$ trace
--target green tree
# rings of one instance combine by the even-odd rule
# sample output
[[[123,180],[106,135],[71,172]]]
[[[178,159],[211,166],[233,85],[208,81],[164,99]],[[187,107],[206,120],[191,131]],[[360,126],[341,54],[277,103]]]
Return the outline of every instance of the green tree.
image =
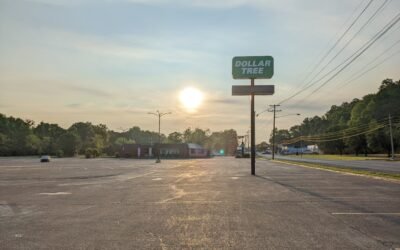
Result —
[[[104,148],[108,145],[109,136],[108,135],[108,130],[106,126],[107,125],[101,124],[97,125],[93,125],[93,129],[95,134],[94,138],[91,140],[93,141],[92,145],[93,149],[92,152],[96,152],[99,154],[101,154],[102,153]]]
[[[197,128],[193,131],[189,128],[185,130],[183,134],[184,140],[187,143],[195,143],[204,146],[207,144],[208,139],[208,135],[210,131],[207,129],[208,130],[203,130],[199,128]]]
[[[1,140],[3,145],[0,147],[5,151],[0,152],[0,155],[29,155],[35,153],[38,148],[36,146],[36,138],[31,137],[32,133],[32,127],[34,126],[34,122],[30,120],[23,120],[19,118],[10,117],[0,114],[0,134],[3,135]]]
[[[75,132],[69,131],[60,136],[59,141],[59,145],[65,156],[73,156],[77,153],[80,148],[80,138],[78,134]]]
[[[226,155],[235,155],[237,147],[238,147],[238,138],[237,133],[235,130],[231,129],[227,130],[224,130],[222,134],[223,136],[223,141],[225,142],[224,146],[224,150]]]
[[[259,151],[263,152],[267,150],[268,148],[269,150],[269,144],[267,142],[263,141],[261,143],[256,145],[256,150]]]
[[[128,139],[125,137],[119,137],[115,140],[114,144],[117,144],[115,145],[121,146],[125,144],[135,144],[136,142],[134,140]]]
[[[34,155],[41,154],[42,152],[41,147],[41,143],[40,138],[33,134],[30,134],[26,136],[25,141],[25,154],[30,155]]]
[[[218,151],[218,152],[222,149],[225,153],[225,155],[234,155],[238,146],[238,141],[237,132],[232,129],[228,129],[230,130],[225,130],[221,132],[213,132],[208,138],[204,146],[208,149],[214,151]]]
[[[167,140],[170,143],[182,143],[183,141],[183,134],[178,132],[173,132],[168,135]]]
[[[0,156],[7,156],[9,151],[10,151],[9,144],[10,146],[10,140],[7,135],[6,135],[2,133],[0,133]]]
[[[96,147],[96,141],[94,127],[90,122],[77,122],[72,125],[67,131],[71,132],[79,137],[79,145],[76,145],[76,148],[80,154],[85,154],[86,149],[89,148]],[[63,152],[67,154],[65,151]]]
[[[151,144],[158,143],[159,141],[159,136],[157,132],[145,131],[136,126],[134,126],[126,132],[122,134],[128,139],[134,140],[136,143],[141,144]],[[165,135],[161,134],[161,142],[165,142],[167,140],[166,139]]]
[[[371,119],[370,123],[377,123],[380,121],[388,121],[389,114],[392,116],[394,125],[400,117],[400,81],[394,81],[391,79],[385,79],[382,83],[377,94],[370,100],[367,107],[367,111]],[[387,126],[384,128],[367,135],[367,139],[369,147],[375,152],[380,151],[385,151],[389,156],[391,151],[389,127]],[[394,130],[393,133],[394,148],[397,149],[399,148],[400,139],[399,135],[398,130]]]
[[[40,138],[41,142],[41,150],[43,154],[47,154],[56,155],[58,150],[60,150],[60,148],[57,142],[58,142],[59,137],[67,131],[56,124],[52,124],[41,122],[40,124],[36,126],[33,130],[34,134]]]

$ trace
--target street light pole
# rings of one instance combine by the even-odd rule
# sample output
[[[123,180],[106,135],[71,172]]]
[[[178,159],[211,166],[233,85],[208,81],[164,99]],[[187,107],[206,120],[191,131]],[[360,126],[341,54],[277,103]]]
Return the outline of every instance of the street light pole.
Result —
[[[248,151],[250,148],[250,137],[249,139],[250,130],[247,130],[245,140],[245,144],[247,144]]]
[[[157,110],[154,114],[154,112],[148,112],[148,114],[150,114],[154,115],[158,117],[158,130],[159,138],[158,153],[156,163],[160,163],[161,162],[160,157],[161,136],[161,117],[165,115],[172,114],[171,112],[162,113]]]

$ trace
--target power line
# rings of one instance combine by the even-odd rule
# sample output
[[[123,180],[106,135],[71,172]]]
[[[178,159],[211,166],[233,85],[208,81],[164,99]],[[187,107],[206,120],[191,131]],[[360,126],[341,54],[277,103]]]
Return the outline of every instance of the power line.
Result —
[[[367,126],[367,127],[360,129],[362,128],[352,131],[345,131],[347,132],[342,131],[338,131],[332,134],[328,135],[329,134],[325,134],[314,136],[302,136],[301,139],[306,140],[319,140],[334,139],[343,136],[351,135],[355,133],[360,133],[366,130],[372,129],[371,128],[371,126]],[[380,126],[384,126],[388,125],[388,122],[384,122],[384,123],[375,124],[374,126],[376,127]]]
[[[366,43],[357,51],[354,53],[344,61],[345,65],[343,66],[335,73],[314,90],[305,97],[299,101],[297,103],[307,98],[316,92],[332,80],[344,70],[349,66],[357,59],[367,50],[377,41],[385,34],[395,25],[400,21],[400,14],[397,14],[393,19],[372,38]],[[341,64],[340,64],[325,75],[324,76],[324,77],[331,73],[335,70],[341,66]],[[312,84],[313,85],[319,81],[317,81]]]
[[[361,124],[361,125],[351,127],[337,131],[328,132],[323,134],[315,135],[302,135],[302,136],[291,139],[287,141],[296,140],[300,140],[297,138],[300,138],[304,140],[321,139],[330,139],[339,137],[350,134],[359,133],[371,128],[371,125],[371,124]],[[388,118],[384,118],[382,119],[377,121],[376,120],[374,124],[372,124],[374,126],[385,126],[389,124],[389,120]],[[394,117],[391,119],[395,122],[396,122],[400,123],[400,117]]]
[[[393,57],[394,56],[400,53],[400,50],[397,51],[391,54],[383,59],[377,63],[375,62],[398,44],[400,43],[400,40],[398,40],[383,52],[374,58],[368,63],[361,68],[356,72],[353,74],[345,81],[340,84],[338,84],[335,88],[336,92],[339,88],[341,90],[350,83],[358,79],[368,73],[369,73],[376,68]],[[374,63],[376,63],[376,64],[371,67],[367,68],[369,66]],[[319,97],[317,100],[320,99]],[[322,95],[325,96],[327,95]]]
[[[371,46],[388,31],[389,31],[391,27],[396,24],[399,20],[399,19],[395,21],[396,22],[391,24],[391,22],[400,14],[398,14],[387,24],[377,33],[354,53],[349,57],[341,63],[339,64],[333,69],[327,73],[319,79],[311,84],[308,88],[314,85],[333,72],[341,66],[347,62],[347,64],[338,71],[330,78],[323,83],[320,87],[302,99],[296,102],[297,103],[298,103],[309,97],[310,95],[314,93],[330,81],[335,77],[360,56]]]
[[[347,135],[339,135],[335,137],[331,137],[323,138],[325,137],[317,138],[312,138],[305,136],[301,136],[284,141],[282,144],[292,144],[296,143],[300,141],[317,142],[324,142],[340,140],[356,136],[372,132],[376,130],[384,127],[388,125],[389,124],[384,124],[386,125],[379,125],[374,127],[367,130],[357,132],[353,134]]]
[[[305,79],[307,79],[313,73],[328,56],[333,50],[341,41],[349,31],[355,24],[368,8],[374,0],[370,0],[364,8],[343,33],[336,41],[333,46],[329,49],[317,63],[313,69],[307,76]],[[281,104],[292,98],[298,94],[302,92],[303,89],[301,89],[301,90],[295,93],[294,95],[290,96],[279,103],[277,104]],[[307,86],[310,82],[310,81],[306,84],[306,89],[307,87]],[[359,6],[355,9],[357,10]]]
[[[339,131],[336,131],[328,132],[322,135],[315,135],[317,136],[309,135],[308,134],[307,137],[312,138],[331,137],[337,136],[338,133],[342,134],[349,133],[353,133],[353,132],[365,130],[365,129],[370,127],[370,124],[364,124],[362,125],[361,125],[344,129]],[[377,122],[377,124],[381,125],[387,123],[387,121],[383,121],[381,122]],[[306,135],[302,135],[305,136],[307,136]]]
[[[350,83],[357,79],[358,79],[363,76],[367,73],[371,72],[371,71],[379,66],[385,62],[390,59],[394,56],[400,53],[400,50],[399,50],[394,53],[393,53],[386,57],[382,60],[376,64],[362,72],[353,78],[352,78],[343,84],[339,86],[338,87],[342,88],[346,86]]]
[[[378,55],[356,72],[349,77],[344,83],[340,84],[335,87],[335,91],[339,90],[337,89],[342,89],[350,83],[358,79],[371,71],[379,66],[399,53],[400,53],[400,51],[398,51],[386,57],[381,61],[377,63],[373,66],[367,69],[366,68],[370,65],[374,63],[394,47],[398,44],[400,43],[400,40],[398,40],[394,43],[388,48],[380,54]],[[382,41],[389,37],[387,35],[386,37],[382,39]],[[400,26],[394,30],[395,31],[399,30]],[[295,102],[298,103],[305,99],[300,99],[302,100]],[[314,98],[314,100],[319,100],[321,97],[317,99]],[[325,96],[327,95],[322,95]]]
[[[377,130],[385,127],[389,125],[389,119],[387,122],[375,124],[375,126],[371,128],[370,127],[367,129],[355,131],[353,133],[349,134],[343,133],[343,131],[338,131],[336,132],[336,136],[326,136],[326,134],[324,134],[316,136],[301,136],[284,141],[283,144],[291,144],[296,143],[300,141],[319,142],[324,142],[340,140],[349,138],[357,136],[364,134],[370,133]],[[396,125],[400,124],[400,120],[398,117],[397,119],[393,121],[395,126]]]
[[[302,135],[302,138],[313,139],[325,139],[334,138],[348,134],[356,133],[364,131],[367,129],[368,129],[372,126],[369,124],[362,127],[357,127],[349,128],[338,131],[327,132],[327,133],[316,135]],[[373,125],[384,125],[388,124],[388,121],[383,121],[385,122],[379,122]]]
[[[375,57],[368,63],[363,67],[349,77],[348,80],[351,80],[353,77],[366,69],[367,67],[375,62],[384,55],[397,45],[400,43],[400,39],[399,39],[381,53]]]
[[[360,14],[344,32],[336,41],[331,47],[321,58],[314,66],[313,68],[306,76],[302,81],[303,85],[304,84],[307,78],[311,76],[314,72],[326,58],[330,53],[340,42],[350,29],[353,26],[360,16]],[[362,0],[357,6],[349,17],[344,24],[348,24],[346,23],[354,16],[357,11],[361,6],[365,0]],[[371,1],[367,4],[367,8],[371,3],[372,1]],[[339,33],[338,31],[335,36]]]
[[[390,2],[390,0],[385,0],[378,8],[369,18],[359,29],[355,34],[353,34],[352,38],[348,40],[344,46],[326,63],[310,81],[312,81],[319,75],[330,65],[332,61],[338,57],[344,50],[357,36],[376,16],[379,12],[381,12],[388,2]]]
[[[385,127],[386,126],[378,126],[374,128],[367,131],[361,132],[356,134],[340,137],[342,138],[328,139],[320,139],[322,140],[314,139],[307,139],[309,138],[300,139],[303,140],[313,142],[325,142],[341,140],[346,139],[357,136],[370,133]],[[292,144],[298,142],[297,140],[296,142],[284,143],[282,144]]]

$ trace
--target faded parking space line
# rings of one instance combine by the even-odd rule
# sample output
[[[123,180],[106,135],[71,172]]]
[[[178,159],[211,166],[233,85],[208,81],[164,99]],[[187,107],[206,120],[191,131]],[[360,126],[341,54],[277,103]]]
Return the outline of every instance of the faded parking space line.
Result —
[[[51,195],[49,196],[56,195],[69,195],[72,193],[68,192],[55,192],[53,193],[39,193],[39,195]]]

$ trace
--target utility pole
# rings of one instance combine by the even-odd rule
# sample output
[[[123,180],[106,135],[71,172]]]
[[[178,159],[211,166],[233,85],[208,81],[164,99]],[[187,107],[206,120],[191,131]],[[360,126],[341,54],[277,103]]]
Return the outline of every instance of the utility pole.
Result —
[[[281,110],[276,110],[276,107],[278,107],[281,105],[277,105],[273,104],[275,105],[270,105],[270,108],[271,106],[273,110],[269,110],[269,112],[273,112],[273,130],[272,147],[272,159],[276,158],[275,157],[275,124],[276,116],[276,112],[281,112]]]
[[[160,157],[161,138],[161,134],[160,130],[161,124],[161,117],[165,115],[171,114],[171,112],[164,113],[160,112],[158,110],[154,113],[155,112],[148,112],[148,114],[150,114],[154,115],[158,117],[158,130],[159,138],[158,153],[156,163],[160,163],[161,162]]]
[[[392,129],[391,116],[389,112],[389,125],[390,131],[391,147],[391,160],[394,160],[394,147],[393,138]]]

